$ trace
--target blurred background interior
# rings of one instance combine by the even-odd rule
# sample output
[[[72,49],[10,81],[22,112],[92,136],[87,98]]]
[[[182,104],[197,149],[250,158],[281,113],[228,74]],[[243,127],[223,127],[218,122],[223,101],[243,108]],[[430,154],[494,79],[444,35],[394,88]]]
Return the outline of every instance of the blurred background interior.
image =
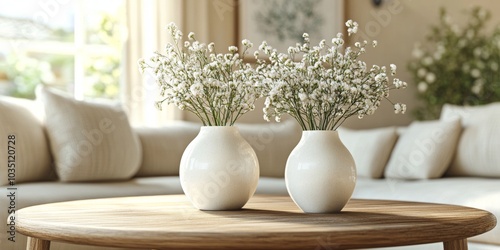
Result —
[[[140,58],[149,56],[154,50],[160,50],[168,40],[166,25],[173,20],[186,34],[190,31],[195,32],[199,40],[205,42],[215,42],[217,52],[225,52],[228,46],[238,44],[242,37],[241,19],[249,4],[262,4],[257,0],[253,3],[249,0],[150,0],[144,1],[126,0],[23,0],[10,2],[0,9],[0,94],[31,99],[35,98],[35,89],[38,84],[46,84],[65,91],[77,99],[106,99],[119,102],[125,107],[132,123],[136,125],[157,126],[173,120],[197,120],[190,115],[172,107],[160,112],[155,109],[154,102],[159,95],[153,77],[139,74],[137,62]],[[482,69],[487,67],[495,72],[499,66],[479,64],[460,67],[472,77],[470,85],[474,96],[465,98],[460,93],[468,92],[451,84],[442,87],[458,92],[458,101],[439,96],[443,90],[431,93],[426,91],[449,75],[440,75],[442,65],[425,63],[422,53],[416,46],[426,46],[431,43],[437,44],[437,51],[443,50],[443,42],[432,41],[432,36],[439,37],[431,27],[436,26],[443,20],[465,28],[471,20],[470,12],[477,6],[486,11],[488,18],[481,26],[481,33],[492,35],[500,21],[500,0],[443,0],[425,1],[403,0],[318,0],[335,2],[337,10],[331,10],[331,15],[335,15],[339,21],[333,26],[340,27],[347,19],[353,19],[360,24],[361,35],[349,39],[351,44],[357,39],[377,40],[379,46],[369,51],[364,58],[368,63],[381,65],[398,64],[399,78],[408,82],[409,88],[390,98],[395,102],[406,102],[409,112],[404,116],[395,116],[389,103],[383,104],[373,116],[364,118],[362,122],[353,117],[344,125],[353,128],[370,128],[391,125],[406,125],[416,119],[434,119],[439,112],[439,100],[461,104],[477,104],[494,101],[500,93],[499,83],[488,89],[482,87],[499,80],[498,73],[481,79],[472,69],[477,66],[480,76],[487,74]],[[242,117],[241,122],[254,123],[263,123],[261,102],[256,110]],[[424,66],[432,68],[434,72],[421,72]],[[465,46],[474,57],[474,48]],[[487,60],[498,58],[486,56],[476,51]],[[445,34],[441,39],[456,39]],[[435,61],[441,60],[441,56],[430,57]],[[458,62],[456,58],[450,57],[449,62]],[[268,5],[277,0],[263,1]],[[425,108],[429,103],[435,105],[431,108]],[[252,41],[256,46],[262,41]],[[491,52],[498,56],[498,49]],[[445,17],[441,13],[443,9],[447,13]],[[455,32],[459,40],[461,33]],[[472,46],[483,47],[481,43]],[[496,45],[500,49],[500,39]],[[497,96],[491,93],[497,91]]]

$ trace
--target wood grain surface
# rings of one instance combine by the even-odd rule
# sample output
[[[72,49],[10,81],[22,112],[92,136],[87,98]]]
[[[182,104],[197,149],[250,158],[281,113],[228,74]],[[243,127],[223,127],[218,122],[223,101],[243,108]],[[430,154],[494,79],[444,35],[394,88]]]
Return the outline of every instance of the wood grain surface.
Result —
[[[445,249],[467,249],[467,238],[491,230],[496,224],[496,219],[491,213],[481,210],[458,206],[410,202],[374,200],[351,200],[340,214],[303,214],[288,196],[254,196],[241,211],[201,211],[194,208],[184,195],[171,195],[87,200],[48,204],[24,208],[17,212],[17,232],[41,240],[65,242],[78,244],[120,247],[166,249],[317,249],[340,249],[363,248],[419,244],[435,242],[444,242]]]

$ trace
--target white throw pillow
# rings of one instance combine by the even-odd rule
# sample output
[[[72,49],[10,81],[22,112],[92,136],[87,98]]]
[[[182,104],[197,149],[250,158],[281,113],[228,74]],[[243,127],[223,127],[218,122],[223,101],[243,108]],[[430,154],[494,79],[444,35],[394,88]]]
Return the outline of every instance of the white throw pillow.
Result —
[[[442,120],[458,117],[462,120],[463,131],[457,147],[457,152],[446,174],[452,176],[466,176],[489,177],[500,177],[500,103],[493,103],[487,105],[468,107],[449,105],[444,105],[441,116]]]
[[[414,122],[410,125],[405,133],[401,135],[392,153],[388,164],[385,170],[385,178],[391,178],[414,179],[423,179],[440,178],[444,173],[448,167],[454,154],[461,131],[461,127],[460,120],[455,119],[450,121],[434,121]]]
[[[0,185],[6,185],[24,182],[47,180],[54,174],[52,167],[52,161],[48,143],[42,123],[34,115],[31,111],[35,108],[34,102],[26,100],[4,97],[0,97],[0,142],[1,146],[0,153],[0,170],[1,174]]]
[[[186,122],[178,122],[158,128],[136,128],[135,131],[139,136],[142,146],[143,154],[141,167],[135,176],[168,176],[179,175],[179,169],[180,161],[185,149],[198,134],[200,130],[201,124]]]
[[[78,101],[61,93],[57,93],[46,88],[40,88],[38,93],[45,106],[47,132],[55,162],[57,173],[61,181],[84,181],[121,180],[131,178],[139,169],[142,151],[138,137],[131,129],[125,112],[118,106],[114,106]]]
[[[374,178],[381,178],[390,155],[398,137],[395,127],[388,127],[386,128],[382,128],[363,130],[352,130],[344,128],[339,128],[339,136],[341,140],[353,156],[356,164],[357,174],[359,177]]]

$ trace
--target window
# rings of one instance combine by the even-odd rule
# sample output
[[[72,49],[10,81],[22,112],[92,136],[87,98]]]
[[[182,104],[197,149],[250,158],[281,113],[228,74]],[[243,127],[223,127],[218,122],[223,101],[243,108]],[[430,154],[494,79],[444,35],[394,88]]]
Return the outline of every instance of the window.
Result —
[[[121,60],[123,52],[123,46],[127,34],[125,22],[125,0],[26,0],[24,1],[12,1],[7,8],[0,8],[0,94],[26,98],[34,98],[34,90],[37,84],[41,83],[61,89],[70,93],[77,99],[92,98],[99,98],[118,99],[120,95]]]

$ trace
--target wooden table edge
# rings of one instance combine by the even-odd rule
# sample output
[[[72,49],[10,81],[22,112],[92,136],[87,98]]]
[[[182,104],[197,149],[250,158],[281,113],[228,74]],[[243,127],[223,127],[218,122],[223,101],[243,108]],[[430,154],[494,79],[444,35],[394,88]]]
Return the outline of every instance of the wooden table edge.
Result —
[[[485,220],[489,221],[488,225],[485,225],[487,229],[483,232],[468,236],[466,238],[462,238],[446,239],[442,242],[445,250],[452,249],[467,249],[467,238],[484,233],[494,228],[497,222],[495,216],[491,213],[485,210],[463,206],[457,205],[434,203],[426,203],[410,201],[375,200],[354,199],[351,201],[385,201],[390,202],[423,204],[436,205],[441,205],[458,207],[462,207],[468,209],[472,209],[478,211],[485,212]],[[37,250],[46,250],[50,249],[50,241],[54,241],[67,243],[74,244],[85,245],[85,242],[78,240],[75,241],[53,237],[47,235],[43,235],[43,233],[32,233],[24,231],[21,223],[21,227],[18,226],[18,231],[22,234],[28,236],[28,249]],[[122,246],[113,244],[107,245],[103,244],[99,244],[99,246],[112,247],[124,247]],[[257,195],[256,197],[275,198],[279,196],[265,195]],[[375,247],[399,246],[397,245],[390,244],[392,245],[375,245]],[[432,243],[438,241],[429,241],[429,242],[413,244],[414,245]],[[403,245],[410,245],[408,244],[400,244]],[[135,197],[128,197],[131,198],[137,198]],[[121,199],[120,197],[115,199]],[[277,249],[274,246],[273,249]]]

